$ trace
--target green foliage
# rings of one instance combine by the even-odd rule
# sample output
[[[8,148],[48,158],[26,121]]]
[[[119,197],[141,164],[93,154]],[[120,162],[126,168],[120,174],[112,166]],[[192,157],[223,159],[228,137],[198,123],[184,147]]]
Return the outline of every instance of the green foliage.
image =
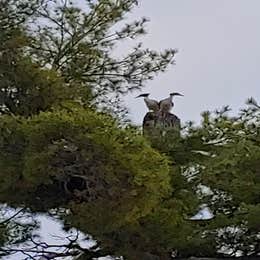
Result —
[[[0,3],[0,41],[0,111],[1,115],[0,130],[0,164],[1,168],[0,201],[5,202],[14,207],[25,206],[36,212],[45,212],[53,208],[66,208],[70,210],[70,215],[59,215],[70,227],[75,226],[86,232],[90,232],[103,242],[103,248],[107,247],[112,252],[124,253],[123,244],[117,246],[118,241],[111,238],[128,227],[134,228],[140,219],[145,217],[153,211],[163,198],[169,196],[171,192],[168,160],[157,152],[132,128],[122,129],[116,121],[106,114],[94,112],[98,108],[109,108],[114,101],[117,115],[124,110],[120,105],[121,95],[141,87],[159,71],[164,71],[173,61],[176,50],[170,50],[160,53],[142,48],[140,44],[122,58],[115,58],[112,51],[116,44],[125,39],[134,39],[145,33],[144,26],[147,21],[145,18],[126,25],[115,31],[112,27],[124,19],[126,14],[136,5],[135,0],[109,1],[86,1],[86,8],[81,10],[75,4],[68,1],[36,1],[5,0]]]
[[[67,98],[73,98],[73,95],[69,93],[69,90],[64,87],[63,83],[54,72],[40,69],[36,66],[28,59],[20,57],[16,55],[13,58],[6,53],[0,59],[0,63],[2,79],[0,84],[1,92],[1,113],[10,113],[18,115],[29,116],[45,110]]]
[[[48,26],[39,24],[38,30],[33,33],[35,41],[32,44],[31,51],[42,64],[50,66],[61,73],[67,80],[80,82],[91,88],[99,97],[109,93],[127,93],[128,91],[140,88],[146,80],[151,78],[155,73],[164,70],[173,60],[176,50],[167,50],[163,53],[159,53],[146,49],[142,49],[140,44],[131,52],[120,59],[116,59],[112,53],[113,48],[124,39],[134,39],[144,34],[145,32],[144,26],[148,19],[143,18],[139,21],[124,25],[115,30],[113,26],[122,21],[127,13],[136,5],[136,0],[104,1],[86,1],[85,10],[76,7],[68,1],[61,1],[57,0],[51,9],[47,1],[43,4],[41,9],[37,10],[37,14],[48,22]]]
[[[121,95],[141,88],[145,82],[174,62],[175,50],[167,50],[161,53],[145,49],[140,44],[124,57],[115,58],[113,50],[123,39],[135,39],[145,33],[145,18],[122,27],[119,25],[136,4],[135,0],[113,0],[86,1],[85,8],[79,9],[75,4],[65,0],[41,1],[2,0],[0,6],[0,201],[14,207],[24,206],[33,212],[46,212],[55,209],[55,216],[64,222],[64,229],[76,228],[91,235],[101,243],[101,249],[107,253],[124,256],[128,259],[143,259],[148,255],[155,255],[162,259],[169,259],[172,251],[176,251],[178,256],[218,256],[223,248],[231,249],[229,254],[257,255],[260,251],[259,245],[260,181],[259,163],[260,153],[260,107],[254,99],[249,99],[247,107],[236,117],[229,117],[227,107],[213,113],[207,111],[202,114],[202,122],[198,127],[190,123],[183,128],[181,135],[168,128],[164,136],[152,135],[149,142],[132,126],[121,127],[121,123],[115,120],[124,109],[120,104]],[[13,244],[12,234],[25,234],[18,242],[26,240],[32,229],[18,229],[1,221],[0,226],[0,243]],[[198,212],[201,204],[207,205],[215,216],[207,221],[190,219]],[[95,251],[84,251],[89,260]],[[209,188],[206,193],[202,187]]]
[[[17,15],[28,16],[28,9],[35,8],[36,2],[21,3],[20,1],[11,1],[11,4],[4,1],[0,4],[7,8],[0,10],[0,67],[0,114],[10,114],[29,116],[47,110],[51,107],[60,103],[65,100],[75,100],[88,103],[90,92],[79,85],[71,84],[66,84],[63,78],[54,71],[40,66],[36,63],[28,53],[28,45],[30,45],[31,39],[26,31],[21,24],[25,22],[25,18],[20,21],[21,17]]]
[[[225,107],[214,113],[206,112],[202,114],[203,119],[201,125],[195,126],[189,123],[183,128],[181,137],[172,129],[164,129],[164,136],[150,134],[149,138],[154,146],[168,157],[172,163],[173,171],[171,184],[173,189],[172,195],[167,198],[157,209],[155,214],[151,214],[144,219],[142,232],[149,238],[150,250],[159,253],[177,250],[179,256],[185,257],[192,256],[217,256],[224,254],[223,248],[229,249],[224,253],[233,255],[239,252],[245,255],[257,255],[259,251],[259,200],[260,196],[259,167],[260,150],[259,146],[260,136],[259,128],[260,116],[259,107],[255,99],[249,99],[247,107],[236,117],[228,116],[229,107]],[[193,220],[189,218],[199,210],[199,204],[206,204],[215,216],[210,220]],[[207,191],[203,191],[203,187],[207,187]]]
[[[199,147],[189,147],[200,155],[201,159],[194,163],[201,165],[193,178],[193,181],[206,186],[210,188],[210,193],[203,194],[202,200],[208,204],[215,216],[205,227],[207,233],[206,238],[211,236],[213,241],[217,242],[216,248],[221,248],[225,246],[231,250],[233,254],[241,250],[244,255],[255,254],[259,253],[259,233],[257,212],[259,207],[260,199],[259,165],[260,151],[259,145],[260,139],[259,125],[260,119],[259,107],[253,99],[248,100],[248,107],[242,110],[239,116],[235,117],[228,116],[229,107],[224,107],[221,111],[216,111],[214,116],[208,112],[203,114],[203,121],[201,126],[189,128],[189,132],[185,139],[188,139],[196,137],[201,144]]]
[[[121,103],[122,95],[142,87],[146,81],[151,79],[159,72],[165,71],[169,64],[173,64],[176,51],[172,49],[166,50],[161,53],[143,48],[139,42],[132,51],[117,59],[113,53],[113,48],[126,39],[134,40],[145,33],[146,17],[123,26],[122,22],[125,18],[127,13],[137,4],[135,0],[106,1],[85,1],[81,10],[73,1],[67,1],[57,0],[53,1],[43,0],[26,1],[14,0],[10,3],[5,0],[2,5],[7,8],[5,12],[0,12],[0,23],[4,24],[3,31],[7,28],[12,31],[12,36],[8,32],[8,37],[16,46],[22,54],[30,57],[39,68],[50,69],[57,72],[64,80],[69,85],[84,87],[88,94],[88,99],[91,103],[114,112],[117,117],[119,113],[124,113]],[[13,93],[14,86],[10,87]],[[79,97],[81,102],[85,100]]]
[[[6,205],[1,204],[0,207],[1,216],[0,217],[0,256],[1,258],[10,256],[10,252],[7,248],[11,248],[14,246],[27,242],[32,236],[32,232],[38,229],[38,223],[33,218],[29,211],[26,213],[25,209],[20,209],[15,212],[14,210],[10,208]]]
[[[69,109],[63,109],[41,113],[28,119],[17,117],[2,116],[0,127],[3,138],[0,160],[2,164],[1,179],[6,180],[0,186],[2,202],[8,199],[10,203],[16,206],[25,204],[32,209],[38,211],[51,209],[57,204],[72,211],[66,218],[67,222],[86,232],[90,232],[98,237],[103,238],[107,233],[118,232],[122,226],[130,225],[149,214],[170,191],[170,180],[167,160],[147,144],[143,138],[130,129],[120,129],[117,124],[111,117],[88,110],[83,109],[78,106],[69,105]],[[86,180],[87,189],[82,191],[75,188],[69,192],[67,190],[70,178],[80,176]],[[53,188],[57,189],[55,193],[50,192]],[[15,195],[9,192],[15,190]],[[50,191],[44,194],[44,190]]]

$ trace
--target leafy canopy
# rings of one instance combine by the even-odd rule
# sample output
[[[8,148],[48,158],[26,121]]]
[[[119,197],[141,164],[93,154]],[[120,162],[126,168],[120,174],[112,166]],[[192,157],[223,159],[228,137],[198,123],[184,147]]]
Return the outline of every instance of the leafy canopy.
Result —
[[[107,254],[122,255],[128,259],[140,259],[149,258],[169,259],[173,251],[179,256],[218,256],[223,254],[234,255],[238,253],[245,255],[259,255],[259,229],[260,195],[259,160],[260,156],[259,105],[252,98],[237,117],[228,116],[228,107],[215,113],[205,112],[200,125],[187,124],[180,135],[169,129],[164,136],[149,136],[146,141],[136,128],[130,125],[122,127],[119,121],[115,120],[125,109],[119,104],[123,94],[139,89],[156,74],[165,70],[174,60],[176,50],[167,50],[161,53],[146,49],[140,44],[122,57],[116,58],[112,50],[125,39],[136,39],[145,33],[146,18],[122,26],[126,16],[137,3],[132,0],[113,0],[85,1],[85,8],[80,8],[74,3],[64,0],[33,0],[29,1],[15,0],[3,0],[0,4],[0,188],[0,201],[16,208],[21,208],[30,215],[39,212],[51,213],[64,222],[64,229],[76,228],[94,236],[101,244],[89,250],[75,246],[84,259],[90,259]],[[0,239],[2,257],[15,252],[5,247],[32,238],[31,232],[36,225],[22,226],[14,219],[0,221]],[[197,213],[201,205],[207,205],[215,216],[209,221],[195,221],[190,218]],[[12,234],[18,234],[18,240],[13,240]]]

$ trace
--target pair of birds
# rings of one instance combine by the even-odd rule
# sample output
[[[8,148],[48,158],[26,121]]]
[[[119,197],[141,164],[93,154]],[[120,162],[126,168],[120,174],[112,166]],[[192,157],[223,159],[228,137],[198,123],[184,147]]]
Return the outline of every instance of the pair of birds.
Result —
[[[149,110],[160,115],[165,115],[170,112],[174,105],[173,101],[172,101],[174,96],[183,96],[182,94],[175,92],[169,94],[171,95],[167,98],[160,101],[159,102],[153,99],[149,99],[149,93],[145,93],[138,96],[136,98],[144,97],[144,101],[146,105]]]

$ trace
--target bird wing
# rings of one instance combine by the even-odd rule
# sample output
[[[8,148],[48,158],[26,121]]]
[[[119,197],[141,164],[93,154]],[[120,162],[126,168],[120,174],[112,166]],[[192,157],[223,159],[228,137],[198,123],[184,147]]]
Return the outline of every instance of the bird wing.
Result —
[[[159,111],[160,105],[159,107],[159,102],[156,100],[152,100],[154,104],[155,109],[155,113],[157,111]]]
[[[156,100],[152,99],[151,101],[159,107],[159,102]]]
[[[161,107],[166,101],[167,103],[167,99],[162,99],[164,100],[160,100],[159,103],[159,107]]]
[[[157,101],[152,99],[148,99],[150,100],[145,100],[145,102],[149,110],[151,110],[155,111],[155,112],[159,110],[159,105]]]

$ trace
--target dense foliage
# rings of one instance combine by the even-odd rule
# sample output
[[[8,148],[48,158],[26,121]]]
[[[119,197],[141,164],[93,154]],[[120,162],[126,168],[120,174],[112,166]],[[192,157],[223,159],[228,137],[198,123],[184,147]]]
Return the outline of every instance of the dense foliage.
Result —
[[[1,64],[8,64],[12,67],[4,69],[7,76],[13,77],[17,67],[18,73],[22,74],[31,70],[28,66],[38,67],[44,69],[48,68],[50,72],[55,71],[64,81],[69,88],[83,88],[85,92],[77,97],[83,103],[98,105],[118,114],[125,110],[119,105],[122,95],[134,90],[140,89],[146,81],[152,79],[157,73],[166,69],[168,65],[174,63],[174,58],[176,51],[172,49],[166,50],[161,53],[143,48],[139,42],[133,50],[121,57],[116,58],[112,51],[118,44],[124,40],[137,38],[145,33],[146,18],[127,24],[121,22],[137,3],[133,0],[110,1],[106,0],[92,1],[82,1],[82,9],[78,8],[73,2],[65,0],[36,0],[28,1],[14,0],[10,1],[4,0],[1,3],[1,45],[2,59]],[[19,98],[29,94],[30,87],[33,95],[37,95],[44,88],[43,83],[35,86],[36,82],[25,82],[19,87],[15,85],[15,78],[11,78],[1,86],[1,103],[10,108],[9,100],[16,104],[20,102]],[[44,75],[38,75],[40,81],[44,79]],[[28,57],[24,61],[21,57]],[[29,80],[34,75],[30,75]],[[10,70],[11,75],[7,74]]]
[[[172,136],[172,143],[166,138],[155,139],[154,144],[157,148],[165,153],[172,159],[174,164],[182,167],[182,174],[195,190],[201,205],[208,205],[214,217],[207,221],[191,221],[193,228],[190,232],[178,246],[178,250],[185,250],[180,254],[186,256],[192,255],[201,256],[211,255],[216,256],[226,255],[237,256],[258,255],[260,242],[259,233],[259,215],[260,184],[259,180],[260,138],[259,124],[260,120],[260,107],[254,99],[250,98],[247,102],[247,107],[241,110],[239,116],[228,116],[230,108],[226,107],[213,113],[207,111],[202,114],[202,122],[198,127],[189,122],[183,129],[183,136],[177,139]]]
[[[141,88],[145,82],[174,62],[175,49],[160,53],[142,48],[141,43],[123,58],[114,58],[113,49],[121,40],[136,38],[144,33],[145,18],[126,25],[119,24],[137,3],[133,0],[113,0],[85,1],[85,6],[81,9],[74,3],[64,0],[49,1],[45,0],[2,0],[0,7],[0,202],[19,211],[13,216],[3,214],[0,220],[0,255],[5,256],[17,252],[13,246],[26,241],[34,243],[33,249],[22,252],[38,257],[45,252],[60,257],[81,255],[82,260],[110,254],[118,256],[122,255],[127,259],[170,259],[171,254],[182,257],[189,256],[256,255],[260,253],[259,225],[260,201],[260,130],[260,107],[254,99],[250,99],[245,109],[236,117],[229,116],[227,107],[214,113],[204,112],[199,127],[190,123],[183,127],[181,135],[171,129],[162,136],[156,135],[143,137],[137,128],[130,125],[122,125],[120,119],[124,108],[120,105],[121,95]],[[33,218],[39,212],[47,213],[61,220],[66,231],[74,227],[97,240],[97,244],[89,249],[80,247],[76,240],[66,245],[66,251],[55,255],[47,244],[34,242],[32,233],[39,227]],[[203,205],[209,207],[214,217],[208,220],[197,220],[193,218]],[[33,219],[26,223],[19,219],[21,213]],[[7,212],[6,207],[2,205],[1,212]]]

